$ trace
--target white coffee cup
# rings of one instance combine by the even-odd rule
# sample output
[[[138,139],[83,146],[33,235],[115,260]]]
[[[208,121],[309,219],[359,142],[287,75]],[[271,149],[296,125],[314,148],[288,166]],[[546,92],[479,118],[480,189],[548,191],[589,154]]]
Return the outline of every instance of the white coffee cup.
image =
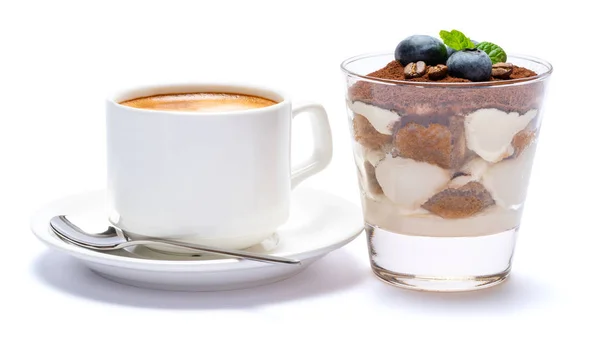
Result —
[[[107,100],[107,156],[109,221],[131,235],[166,238],[225,248],[243,249],[259,243],[273,234],[288,219],[292,189],[302,181],[324,169],[330,162],[332,155],[331,134],[326,112],[320,104],[308,104],[293,109],[290,99],[279,92],[260,87],[228,84],[179,84],[137,88],[118,92]],[[212,113],[140,109],[122,105],[122,101],[151,95],[194,92],[220,92],[252,95],[274,100],[277,104],[257,109]],[[310,118],[315,149],[309,159],[291,169],[291,119],[304,113]]]

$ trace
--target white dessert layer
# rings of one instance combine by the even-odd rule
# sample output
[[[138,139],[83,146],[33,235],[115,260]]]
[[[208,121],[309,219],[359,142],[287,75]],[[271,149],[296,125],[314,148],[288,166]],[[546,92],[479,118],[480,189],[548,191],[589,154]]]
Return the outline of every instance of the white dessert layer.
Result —
[[[516,159],[508,159],[496,164],[491,165],[482,176],[482,183],[486,189],[490,192],[497,205],[506,208],[519,208],[524,202],[526,197],[527,189],[535,152],[535,143],[527,147]]]
[[[381,150],[375,150],[367,148],[363,146],[358,143],[355,143],[353,148],[355,161],[360,170],[364,173],[364,164],[366,160],[375,167],[379,164],[379,162],[386,158],[386,153]]]
[[[472,217],[457,219],[445,219],[429,213],[408,215],[395,204],[388,200],[379,198],[375,200],[370,198],[363,198],[364,217],[366,222],[391,232],[409,235],[437,237],[458,237],[481,236],[494,234],[511,229],[519,225],[522,212],[521,209],[512,210],[497,206],[493,206],[482,212]]]
[[[391,154],[387,154],[385,159],[379,162],[375,170],[376,178],[384,193],[391,201],[405,209],[409,210],[418,208],[432,196],[444,188],[450,179],[451,175],[449,171],[428,163],[416,161],[399,157],[392,157]]]
[[[348,107],[355,113],[364,116],[378,132],[387,135],[391,135],[396,122],[400,120],[400,116],[395,112],[358,101],[352,102],[348,100]]]
[[[379,163],[379,162],[386,158],[386,153],[381,150],[372,150],[365,147],[361,145],[359,145],[362,152],[363,158],[364,160],[369,161],[375,168]]]
[[[487,170],[491,164],[478,157],[471,160],[464,165],[459,171],[466,175],[455,177],[457,178],[452,179],[448,185],[448,187],[453,188],[458,188],[467,184],[472,181],[480,181],[483,175]]]
[[[522,115],[516,112],[512,112],[508,113],[494,108],[478,109],[465,118],[465,128],[467,147],[476,153],[486,161],[494,163],[510,156],[514,153],[514,149],[512,145],[512,139],[518,132],[524,129],[537,114],[537,110],[533,109]]]

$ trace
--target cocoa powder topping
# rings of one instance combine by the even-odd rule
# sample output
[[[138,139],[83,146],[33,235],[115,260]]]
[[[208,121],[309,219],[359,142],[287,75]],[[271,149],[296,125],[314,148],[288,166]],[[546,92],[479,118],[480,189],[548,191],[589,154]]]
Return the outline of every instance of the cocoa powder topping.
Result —
[[[544,89],[544,82],[534,82],[521,84],[517,83],[500,87],[416,87],[409,84],[386,84],[364,81],[359,81],[349,88],[349,100],[354,101],[359,101],[386,109],[397,111],[400,115],[409,114],[423,115],[432,114],[467,114],[477,109],[484,108],[495,108],[509,112],[517,112],[522,114],[533,108],[539,108],[543,97]],[[470,83],[476,86],[478,82],[472,82],[466,79],[453,77],[448,75],[438,79],[430,79],[428,73],[416,78],[406,79],[403,66],[398,61],[392,61],[382,69],[372,72],[366,76],[389,80],[404,80],[410,82]],[[508,79],[521,79],[536,76],[534,71],[514,65]],[[503,79],[492,77],[490,81],[504,81]]]

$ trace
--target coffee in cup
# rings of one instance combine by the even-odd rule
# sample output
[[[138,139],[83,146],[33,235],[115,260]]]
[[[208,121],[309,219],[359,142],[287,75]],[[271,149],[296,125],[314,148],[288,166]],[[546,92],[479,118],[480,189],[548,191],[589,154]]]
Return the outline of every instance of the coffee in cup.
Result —
[[[277,104],[275,101],[262,97],[243,94],[227,93],[199,92],[201,93],[186,93],[164,94],[141,97],[124,101],[120,103],[126,106],[143,109],[164,110],[168,110],[188,112],[219,112],[261,108]]]

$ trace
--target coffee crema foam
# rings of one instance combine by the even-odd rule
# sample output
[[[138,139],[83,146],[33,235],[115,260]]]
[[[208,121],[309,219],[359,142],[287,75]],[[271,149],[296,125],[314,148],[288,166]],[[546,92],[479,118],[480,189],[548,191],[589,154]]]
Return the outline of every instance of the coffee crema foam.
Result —
[[[120,102],[120,104],[131,107],[143,109],[176,111],[189,112],[222,112],[260,108],[277,104],[277,102],[264,98],[250,95],[231,93],[222,93],[202,92],[200,93],[190,93],[168,94],[155,95],[137,98]]]

